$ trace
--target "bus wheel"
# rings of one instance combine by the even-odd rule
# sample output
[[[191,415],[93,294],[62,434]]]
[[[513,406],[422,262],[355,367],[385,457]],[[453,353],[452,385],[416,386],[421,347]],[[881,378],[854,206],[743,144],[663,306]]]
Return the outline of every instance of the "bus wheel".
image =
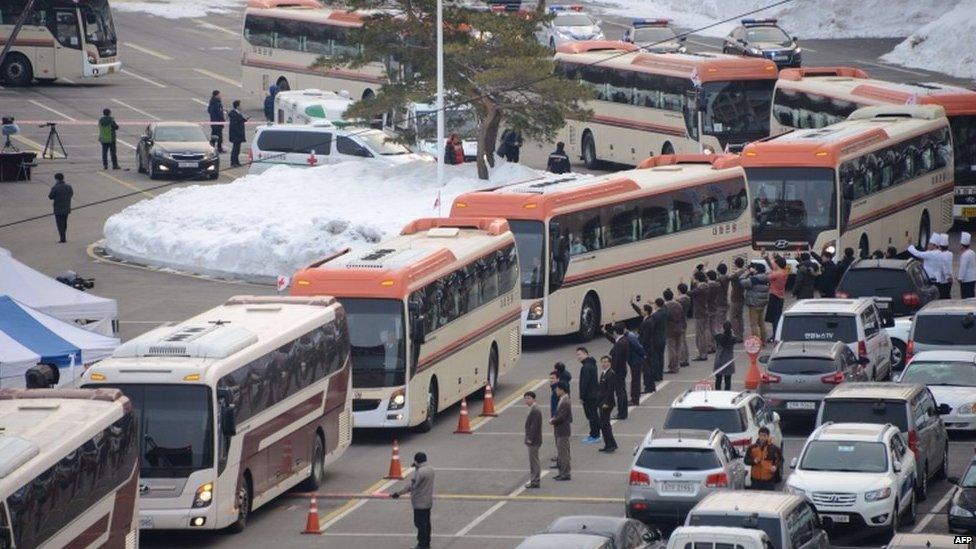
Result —
[[[599,166],[599,161],[597,158],[595,150],[595,143],[591,133],[586,133],[583,137],[582,147],[583,151],[583,158],[585,166],[590,169],[595,169]]]
[[[672,155],[674,154],[674,150],[673,145],[669,142],[667,142],[663,145],[661,153],[663,155]]]
[[[871,252],[869,242],[868,236],[866,234],[862,234],[859,243],[859,247],[860,257],[870,257]]]
[[[591,340],[596,334],[599,327],[600,318],[600,314],[598,301],[594,294],[590,293],[585,296],[581,309],[579,327],[577,338],[580,342],[585,342]]]
[[[437,413],[438,403],[438,389],[436,381],[432,379],[428,392],[428,402],[426,415],[422,423],[417,426],[417,431],[422,432],[429,432],[432,428],[434,423],[434,419]]]
[[[324,482],[325,454],[324,444],[321,436],[317,432],[314,436],[310,476],[302,483],[300,489],[304,491],[317,491]]]
[[[33,79],[32,67],[29,61],[24,55],[17,53],[9,53],[0,70],[0,78],[8,85],[17,87],[21,87],[29,85]]]
[[[277,88],[279,92],[284,91],[290,91],[290,85],[287,79],[281,76],[276,83]]]
[[[242,484],[238,491],[236,502],[238,510],[238,519],[227,528],[231,533],[241,533],[246,527],[252,504],[252,489],[250,476],[245,474]]]
[[[927,247],[931,234],[930,219],[927,211],[922,214],[920,221],[918,239],[918,245],[920,249],[924,249]]]
[[[489,354],[487,380],[487,384],[491,386],[494,391],[497,387],[499,362],[498,350],[497,347],[493,344]]]

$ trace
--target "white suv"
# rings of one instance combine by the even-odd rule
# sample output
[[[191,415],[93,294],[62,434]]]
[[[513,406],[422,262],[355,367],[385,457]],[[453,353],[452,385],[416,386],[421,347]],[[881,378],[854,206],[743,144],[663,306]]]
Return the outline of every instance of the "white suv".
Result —
[[[787,481],[787,491],[805,497],[814,504],[827,530],[856,532],[877,531],[888,537],[896,534],[900,523],[912,524],[915,520],[916,514],[915,484],[916,480],[916,462],[898,428],[890,424],[838,423],[825,423],[816,429],[809,437],[799,457],[791,460],[790,467],[793,471]]]
[[[780,415],[771,410],[767,401],[756,393],[745,391],[698,391],[688,390],[673,401],[665,419],[664,429],[718,429],[724,432],[741,454],[757,439],[759,429],[764,426],[769,429],[772,441],[782,449],[784,442],[780,426]]]

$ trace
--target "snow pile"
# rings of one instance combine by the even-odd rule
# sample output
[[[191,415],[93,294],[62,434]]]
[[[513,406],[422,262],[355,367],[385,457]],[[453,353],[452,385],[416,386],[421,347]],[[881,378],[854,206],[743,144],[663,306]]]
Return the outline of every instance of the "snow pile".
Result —
[[[137,12],[171,19],[204,17],[212,13],[224,13],[239,12],[243,10],[247,0],[112,0],[112,10],[123,12]]]
[[[956,5],[960,0],[794,0],[785,4],[746,16],[753,18],[777,17],[786,31],[802,38],[904,37]],[[772,3],[771,0],[600,0],[598,6],[606,12],[627,17],[667,17],[680,27],[697,28],[759,9]],[[724,37],[738,24],[738,20],[704,30],[702,34]],[[966,4],[972,0],[962,0]]]
[[[436,163],[421,161],[390,168],[366,160],[303,169],[277,166],[259,175],[250,175],[224,185],[198,185],[175,189],[159,196],[139,202],[110,217],[104,225],[105,246],[114,256],[160,267],[261,282],[271,281],[279,274],[290,275],[294,271],[337,250],[376,242],[399,232],[406,223],[416,218],[437,216]],[[537,178],[552,177],[518,164],[500,162],[492,172],[490,182],[477,179],[476,165],[446,166],[445,184],[440,193],[442,215],[448,215],[455,196],[469,191]]]
[[[919,28],[893,50],[880,59],[896,64],[944,73],[963,78],[976,78],[976,51],[971,40],[976,34],[976,0],[963,0],[950,11],[933,21]]]

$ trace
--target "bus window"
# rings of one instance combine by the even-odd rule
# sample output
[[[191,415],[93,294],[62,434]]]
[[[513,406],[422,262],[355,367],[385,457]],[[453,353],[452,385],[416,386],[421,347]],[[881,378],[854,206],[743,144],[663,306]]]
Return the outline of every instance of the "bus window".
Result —
[[[976,115],[950,117],[950,122],[952,133],[952,141],[955,159],[955,185],[976,185]],[[944,156],[940,150],[940,157]]]
[[[716,136],[723,145],[731,138],[739,142],[767,136],[769,132],[769,114],[771,109],[774,80],[756,80],[754,81],[708,82],[703,84],[702,98],[705,108],[703,118],[704,134]]]
[[[247,15],[244,27],[244,36],[246,41],[253,46],[266,47],[274,47],[274,19],[252,15]]]
[[[640,209],[641,226],[642,238],[646,239],[664,235],[671,232],[671,228],[669,210],[663,196],[652,196],[641,200],[639,205]]]
[[[620,204],[607,207],[608,212],[609,226],[607,230],[608,237],[607,242],[608,247],[631,243],[639,239],[639,215],[636,205],[630,204]]]

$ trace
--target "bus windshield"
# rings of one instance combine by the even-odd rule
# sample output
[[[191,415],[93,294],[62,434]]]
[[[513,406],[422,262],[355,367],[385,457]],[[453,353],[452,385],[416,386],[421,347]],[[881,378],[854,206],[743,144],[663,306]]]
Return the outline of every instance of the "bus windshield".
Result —
[[[94,0],[89,3],[82,5],[82,18],[84,25],[86,42],[95,45],[100,57],[110,57],[115,56],[117,40],[111,11],[107,0]]]
[[[478,131],[478,124],[473,109],[455,109],[445,111],[445,134],[457,133],[464,139],[473,139],[477,137]],[[417,140],[435,140],[437,135],[437,114],[435,110],[416,110]]]
[[[752,233],[754,242],[774,242],[780,240],[792,242],[806,242],[812,246],[821,232],[836,228],[836,184],[833,170],[829,168],[747,168],[746,172],[753,212]]]
[[[704,106],[703,121],[703,130],[705,134],[715,136],[723,147],[727,144],[741,144],[768,136],[770,128],[770,113],[775,80],[765,80],[714,82],[703,83],[701,101]],[[697,128],[697,121],[692,121],[689,126]]]
[[[520,268],[521,288],[521,299],[535,299],[542,298],[544,294],[545,269],[546,262],[544,253],[545,239],[542,221],[509,220],[509,226],[515,237]]]
[[[341,298],[340,300],[347,314],[348,326],[350,336],[353,384],[357,388],[393,387],[405,384],[406,374],[405,334],[403,305],[401,301],[393,299]]]
[[[954,148],[955,176],[955,185],[976,185],[976,114],[966,116],[955,116],[950,118],[950,123]]]

